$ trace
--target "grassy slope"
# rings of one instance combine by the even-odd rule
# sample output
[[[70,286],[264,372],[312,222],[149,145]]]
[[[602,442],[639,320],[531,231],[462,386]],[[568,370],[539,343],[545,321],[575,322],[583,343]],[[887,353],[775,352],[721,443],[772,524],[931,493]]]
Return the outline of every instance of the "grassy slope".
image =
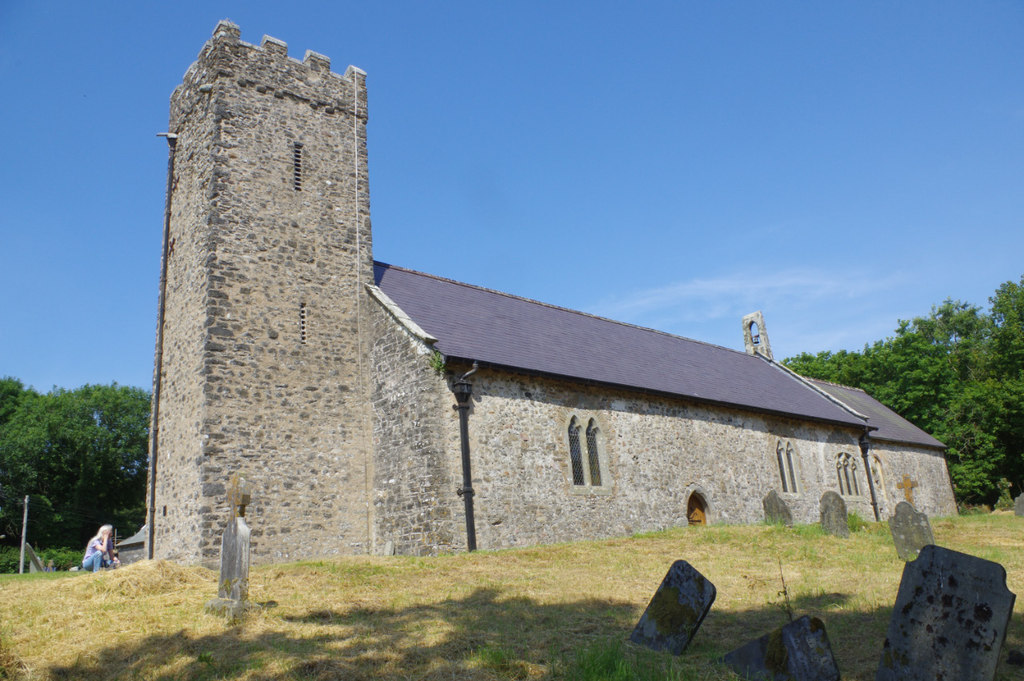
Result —
[[[575,657],[581,648],[605,649],[626,638],[673,560],[684,558],[716,584],[719,597],[687,652],[679,659],[627,648],[626,658],[658,668],[654,676],[693,679],[735,679],[717,657],[787,621],[779,562],[794,612],[823,618],[844,680],[873,679],[902,569],[884,525],[870,525],[847,541],[825,536],[815,527],[723,526],[679,529],[641,537],[429,558],[365,557],[254,568],[250,596],[266,607],[236,627],[203,612],[203,604],[216,594],[216,575],[208,570],[150,561],[98,575],[62,574],[0,577],[0,678],[179,679],[519,679],[564,676],[580,670]],[[1012,592],[1024,590],[1024,519],[1003,515],[934,521],[937,543],[1004,564]],[[997,679],[1024,678],[1024,669],[1006,663],[1008,649],[1024,650],[1024,596],[1017,601]]]

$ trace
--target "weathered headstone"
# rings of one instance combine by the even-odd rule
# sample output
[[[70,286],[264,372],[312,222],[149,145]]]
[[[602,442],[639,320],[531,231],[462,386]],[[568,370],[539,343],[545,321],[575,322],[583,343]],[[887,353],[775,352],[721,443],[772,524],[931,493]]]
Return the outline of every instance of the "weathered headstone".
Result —
[[[997,563],[929,544],[924,547],[916,560],[905,565],[875,681],[919,681],[941,679],[961,681],[989,681],[993,678],[1016,596],[1006,588],[1006,570]]]
[[[1015,515],[1020,516],[1024,516],[1024,492],[1015,499],[1015,503],[1014,507],[1015,511]]]
[[[228,502],[230,506],[230,517],[222,538],[220,572],[218,586],[218,597],[208,602],[205,607],[209,612],[226,615],[232,619],[236,619],[253,606],[248,600],[250,552],[250,529],[244,520],[245,508],[252,501],[249,483],[243,478],[237,475],[232,477],[228,492]]]
[[[820,619],[804,616],[727,654],[722,660],[742,678],[757,681],[839,681],[840,676],[823,623]]]
[[[915,560],[924,546],[935,544],[934,538],[927,515],[916,511],[910,503],[900,501],[896,506],[894,514],[888,522],[898,555],[902,560],[909,561]]]
[[[665,650],[675,655],[681,654],[696,633],[716,597],[716,587],[699,572],[685,561],[679,560],[672,564],[661,584],[630,636],[631,641],[658,651]]]
[[[850,536],[846,503],[839,494],[833,491],[825,491],[820,500],[820,523],[822,530],[829,534],[846,539]]]
[[[793,520],[792,514],[786,502],[779,496],[775,490],[771,490],[763,499],[763,506],[765,517],[765,521],[771,524],[782,524],[786,526],[793,526]]]

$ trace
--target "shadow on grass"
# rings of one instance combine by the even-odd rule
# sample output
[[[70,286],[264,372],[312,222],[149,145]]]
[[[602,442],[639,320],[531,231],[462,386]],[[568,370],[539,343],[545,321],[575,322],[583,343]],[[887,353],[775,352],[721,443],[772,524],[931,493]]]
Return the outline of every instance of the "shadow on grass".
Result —
[[[46,678],[67,679],[227,680],[244,678],[264,681],[345,679],[398,681],[408,679],[493,679],[560,678],[579,649],[604,641],[627,639],[644,605],[595,599],[550,605],[521,597],[505,598],[499,588],[482,588],[461,599],[395,609],[313,609],[297,615],[267,609],[253,620],[212,635],[192,635],[185,631],[146,636],[131,644],[102,648],[71,666],[51,667]],[[811,597],[797,597],[792,604],[795,618],[808,613],[823,618],[844,679],[873,679],[892,608],[851,611],[843,608],[851,597],[840,592]],[[711,610],[686,652],[672,664],[680,679],[736,679],[718,660],[720,656],[788,622],[784,609],[769,603],[762,608],[737,611]],[[1024,646],[1024,618],[1017,613],[1012,620],[997,679],[1009,679],[1021,669],[1007,664],[1008,651]],[[643,650],[638,655],[664,655]]]

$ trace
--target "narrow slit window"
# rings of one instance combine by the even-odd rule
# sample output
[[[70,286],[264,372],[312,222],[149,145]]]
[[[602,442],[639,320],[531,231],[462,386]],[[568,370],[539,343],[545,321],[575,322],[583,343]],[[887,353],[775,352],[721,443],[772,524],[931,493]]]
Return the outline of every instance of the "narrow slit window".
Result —
[[[293,174],[293,189],[296,191],[302,191],[302,164],[303,160],[302,155],[303,146],[302,143],[294,142],[292,152]]]
[[[568,434],[570,454],[574,485],[584,485],[585,483],[580,440],[580,426],[575,417],[574,417],[570,423],[568,430]]]
[[[788,484],[788,480],[786,468],[786,463],[784,459],[784,453],[782,441],[777,442],[777,462],[782,485],[782,491],[785,493],[790,491]]]
[[[590,419],[586,432],[586,437],[590,478],[590,484],[593,486],[601,486],[602,482],[601,477],[600,464],[598,446],[598,429],[594,421]]]
[[[787,493],[796,494],[798,491],[793,460],[793,448],[790,442],[783,443],[780,439],[777,443],[776,453],[777,463],[781,482],[782,492]]]
[[[790,482],[790,491],[796,494],[797,490],[793,462],[793,449],[791,444],[787,442],[786,451],[786,458],[787,466]]]
[[[299,307],[299,339],[301,344],[306,344],[307,338],[307,307],[306,303],[302,302]]]

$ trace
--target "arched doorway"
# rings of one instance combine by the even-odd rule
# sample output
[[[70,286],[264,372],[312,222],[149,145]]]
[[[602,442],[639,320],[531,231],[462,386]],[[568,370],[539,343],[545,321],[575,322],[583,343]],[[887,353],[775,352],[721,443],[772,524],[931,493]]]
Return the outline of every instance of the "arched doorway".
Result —
[[[687,505],[687,517],[689,525],[703,525],[707,524],[707,503],[703,496],[697,492],[693,492],[690,496]]]

